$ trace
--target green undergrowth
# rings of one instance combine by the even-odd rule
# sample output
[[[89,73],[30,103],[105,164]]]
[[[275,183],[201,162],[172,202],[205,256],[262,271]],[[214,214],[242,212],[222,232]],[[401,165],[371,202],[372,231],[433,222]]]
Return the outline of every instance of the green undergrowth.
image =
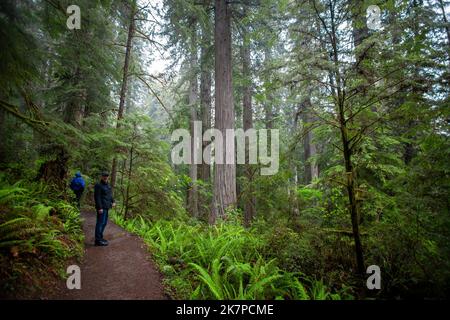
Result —
[[[83,252],[83,236],[79,211],[71,204],[49,191],[48,186],[40,183],[21,180],[13,184],[8,182],[6,176],[2,174],[0,179],[0,285],[2,298],[27,298],[39,295],[44,288],[54,287],[51,283],[65,275],[65,262],[70,259],[80,259]]]
[[[248,230],[234,222],[221,222],[214,226],[210,226],[200,222],[176,220],[160,220],[152,223],[140,216],[127,220],[113,212],[112,217],[115,222],[129,231],[140,236],[149,246],[154,258],[159,266],[171,295],[177,299],[305,299],[353,299],[346,289],[333,291],[321,281],[310,278],[300,272],[287,272],[279,267],[276,259],[270,258],[261,254],[266,246],[265,238],[254,230]]]

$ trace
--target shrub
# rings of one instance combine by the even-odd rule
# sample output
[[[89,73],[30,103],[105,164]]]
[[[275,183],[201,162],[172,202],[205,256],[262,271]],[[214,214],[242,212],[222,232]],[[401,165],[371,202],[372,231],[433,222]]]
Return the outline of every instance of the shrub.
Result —
[[[46,188],[43,184],[20,181],[12,185],[7,182],[4,176],[0,176],[0,263],[1,267],[0,278],[0,285],[2,289],[2,293],[6,298],[18,289],[23,293],[40,290],[39,278],[43,280],[51,273],[62,274],[62,262],[69,258],[76,257],[81,257],[82,253],[83,234],[81,228],[81,223],[78,210],[66,202],[55,197],[49,196]],[[38,277],[31,276],[35,273],[45,275]],[[32,281],[32,284],[25,284],[26,281]]]
[[[290,272],[282,269],[283,263],[289,264],[289,259],[279,264],[277,259],[265,255],[265,249],[268,245],[267,240],[254,229],[247,230],[237,223],[226,221],[210,226],[197,222],[187,222],[179,220],[160,220],[156,222],[151,222],[142,217],[125,220],[113,212],[112,216],[116,223],[141,236],[149,246],[164,275],[172,293],[176,298],[205,299],[330,299],[341,296],[330,293],[330,289],[321,282],[304,278],[301,273]]]

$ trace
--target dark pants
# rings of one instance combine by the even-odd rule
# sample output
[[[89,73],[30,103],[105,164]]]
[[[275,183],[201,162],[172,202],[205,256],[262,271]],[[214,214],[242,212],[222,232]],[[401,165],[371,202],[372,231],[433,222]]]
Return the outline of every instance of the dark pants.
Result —
[[[79,210],[80,208],[80,202],[83,192],[83,190],[76,190],[78,191],[74,191],[75,195],[76,202]]]
[[[97,210],[97,217],[95,231],[95,240],[98,241],[103,239],[103,233],[105,229],[107,223],[108,217],[108,209],[103,209],[103,211],[100,215]]]

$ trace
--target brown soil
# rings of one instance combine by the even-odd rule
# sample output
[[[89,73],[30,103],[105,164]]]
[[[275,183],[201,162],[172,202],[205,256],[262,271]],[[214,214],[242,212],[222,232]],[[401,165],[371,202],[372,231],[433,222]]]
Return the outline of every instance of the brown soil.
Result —
[[[141,239],[127,232],[109,220],[105,230],[104,238],[109,241],[109,245],[104,247],[94,247],[95,212],[85,212],[81,214],[84,219],[83,228],[85,235],[85,254],[81,266],[81,289],[67,289],[65,282],[59,292],[51,299],[83,300],[90,299],[167,299],[162,284],[162,278],[151,260],[146,246]]]

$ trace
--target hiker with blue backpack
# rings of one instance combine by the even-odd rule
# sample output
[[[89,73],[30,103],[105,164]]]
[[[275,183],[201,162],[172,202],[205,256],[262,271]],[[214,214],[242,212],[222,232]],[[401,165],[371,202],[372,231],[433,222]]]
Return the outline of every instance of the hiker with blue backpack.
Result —
[[[72,180],[71,179],[70,187],[74,193],[75,194],[78,208],[80,209],[80,203],[81,197],[84,191],[85,187],[85,182],[80,172],[77,172]]]

